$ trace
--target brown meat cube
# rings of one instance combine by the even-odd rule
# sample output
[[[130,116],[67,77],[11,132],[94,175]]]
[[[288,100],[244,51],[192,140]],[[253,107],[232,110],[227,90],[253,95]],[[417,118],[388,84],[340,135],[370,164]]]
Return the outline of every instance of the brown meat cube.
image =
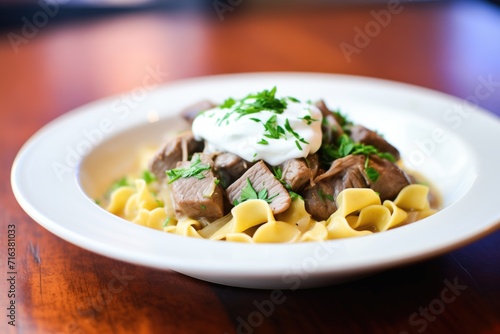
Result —
[[[204,146],[203,142],[195,140],[191,131],[188,131],[168,140],[158,151],[150,162],[149,165],[149,169],[161,182],[165,177],[165,172],[170,169],[174,169],[177,165],[178,162],[182,161],[183,157],[183,150],[186,150],[187,155],[192,155],[193,153],[202,151]]]
[[[350,155],[336,160],[335,160],[329,170],[315,178],[314,182],[314,186],[306,188],[301,194],[305,202],[306,209],[316,220],[325,220],[338,209],[334,202],[341,191],[348,188],[370,188],[379,193],[381,200],[393,200],[401,190],[404,187],[411,183],[405,172],[399,168],[396,164],[375,155],[370,156],[368,165],[376,170],[380,177],[373,183],[366,174],[365,167],[366,156],[362,155]]]
[[[291,200],[290,196],[288,192],[269,169],[262,160],[261,160],[248,169],[242,176],[228,187],[226,191],[230,202],[233,203],[240,200],[243,189],[248,186],[248,180],[257,193],[263,189],[267,189],[267,199],[273,198],[270,203],[270,207],[274,214],[280,213],[286,210],[290,206]]]
[[[214,160],[215,171],[221,180],[221,184],[225,189],[232,183],[240,177],[253,163],[247,161],[243,159],[237,155],[230,153],[225,152],[216,156]]]
[[[195,154],[190,162],[180,163],[177,168],[190,168],[199,160],[199,167],[210,167],[200,172],[197,177],[193,176],[187,177],[181,177],[176,180],[171,182],[174,207],[178,218],[187,217],[195,219],[204,218],[211,220],[221,218],[224,214],[223,191],[219,185],[212,171],[213,165],[213,161],[208,155],[200,154]]]
[[[294,159],[290,159],[281,164],[280,167],[282,171],[282,181],[290,187],[292,191],[296,192],[305,186],[308,180],[311,184],[317,172],[318,168],[319,161],[318,156],[315,154],[309,156],[306,158]]]
[[[356,125],[351,128],[351,132],[350,136],[353,141],[362,143],[366,145],[371,145],[377,148],[381,152],[386,152],[392,154],[396,160],[400,160],[400,154],[398,150],[388,142],[381,136],[375,132],[360,125]]]

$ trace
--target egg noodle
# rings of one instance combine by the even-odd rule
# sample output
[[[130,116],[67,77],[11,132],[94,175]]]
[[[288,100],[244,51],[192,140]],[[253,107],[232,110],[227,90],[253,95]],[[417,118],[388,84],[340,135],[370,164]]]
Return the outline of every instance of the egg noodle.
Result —
[[[348,188],[339,193],[335,202],[338,208],[327,220],[315,221],[305,209],[304,201],[300,197],[293,200],[289,208],[284,212],[274,215],[267,201],[257,199],[245,201],[232,208],[231,213],[211,223],[188,218],[176,219],[169,186],[165,181],[161,185],[153,179],[128,177],[131,181],[123,182],[109,193],[109,200],[105,207],[107,211],[134,223],[166,232],[189,237],[252,243],[276,243],[317,241],[367,235],[387,230],[422,219],[433,214],[437,211],[431,208],[428,198],[429,187],[421,184],[412,184],[404,187],[393,201],[387,200],[381,202],[379,195],[370,188]]]

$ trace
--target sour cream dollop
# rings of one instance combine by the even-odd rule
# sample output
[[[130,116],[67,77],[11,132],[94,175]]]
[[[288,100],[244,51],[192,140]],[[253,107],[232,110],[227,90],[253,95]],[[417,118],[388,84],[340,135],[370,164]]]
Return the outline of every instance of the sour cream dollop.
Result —
[[[262,110],[255,113],[243,114],[236,111],[238,103],[229,108],[218,107],[205,111],[194,119],[192,126],[192,131],[196,139],[206,141],[206,150],[213,152],[221,151],[235,154],[248,161],[254,161],[263,160],[269,164],[275,166],[293,158],[303,158],[315,152],[320,148],[322,140],[322,132],[321,128],[322,116],[321,111],[311,103],[300,102],[295,99],[288,99],[286,103],[286,107],[281,113],[274,110]],[[276,130],[279,134],[278,138],[271,138],[276,136]]]

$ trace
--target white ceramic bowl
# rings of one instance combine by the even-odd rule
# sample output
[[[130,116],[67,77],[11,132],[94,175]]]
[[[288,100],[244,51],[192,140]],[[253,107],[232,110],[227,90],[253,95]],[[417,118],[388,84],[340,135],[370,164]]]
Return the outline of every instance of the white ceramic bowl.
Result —
[[[254,73],[198,78],[177,82],[151,90],[141,86],[128,94],[112,97],[89,104],[63,115],[40,130],[21,149],[13,165],[11,179],[14,194],[22,207],[34,220],[56,235],[78,246],[112,258],[160,269],[169,269],[204,280],[234,286],[256,288],[293,289],[332,284],[398,265],[428,258],[467,244],[495,230],[499,226],[500,212],[498,205],[500,158],[498,146],[500,142],[500,121],[495,117],[463,101],[435,91],[399,83],[362,77],[325,74],[291,73]],[[92,199],[99,196],[110,183],[131,169],[137,150],[146,145],[158,145],[167,133],[187,127],[177,114],[183,108],[194,102],[207,98],[219,103],[229,96],[238,97],[277,85],[279,94],[314,100],[323,98],[332,109],[338,107],[353,120],[379,131],[400,150],[406,165],[423,174],[438,188],[443,197],[444,209],[429,218],[389,231],[362,237],[315,243],[285,244],[244,244],[194,239],[169,234],[133,224],[111,214],[94,204]]]

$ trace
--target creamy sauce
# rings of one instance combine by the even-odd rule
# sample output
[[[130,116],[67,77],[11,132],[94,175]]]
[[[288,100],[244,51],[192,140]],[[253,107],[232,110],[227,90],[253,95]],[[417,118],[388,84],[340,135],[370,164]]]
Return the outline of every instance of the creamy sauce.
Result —
[[[321,127],[322,115],[319,109],[310,103],[287,101],[287,107],[281,114],[270,110],[264,110],[254,113],[241,115],[235,111],[235,107],[227,108],[215,108],[204,112],[195,118],[192,127],[192,131],[196,139],[207,141],[206,150],[210,152],[224,151],[235,154],[248,161],[263,160],[269,164],[276,166],[289,159],[306,157],[310,154],[314,153],[321,147],[322,135]],[[269,128],[280,129],[281,133],[278,138],[269,138],[270,133]]]

